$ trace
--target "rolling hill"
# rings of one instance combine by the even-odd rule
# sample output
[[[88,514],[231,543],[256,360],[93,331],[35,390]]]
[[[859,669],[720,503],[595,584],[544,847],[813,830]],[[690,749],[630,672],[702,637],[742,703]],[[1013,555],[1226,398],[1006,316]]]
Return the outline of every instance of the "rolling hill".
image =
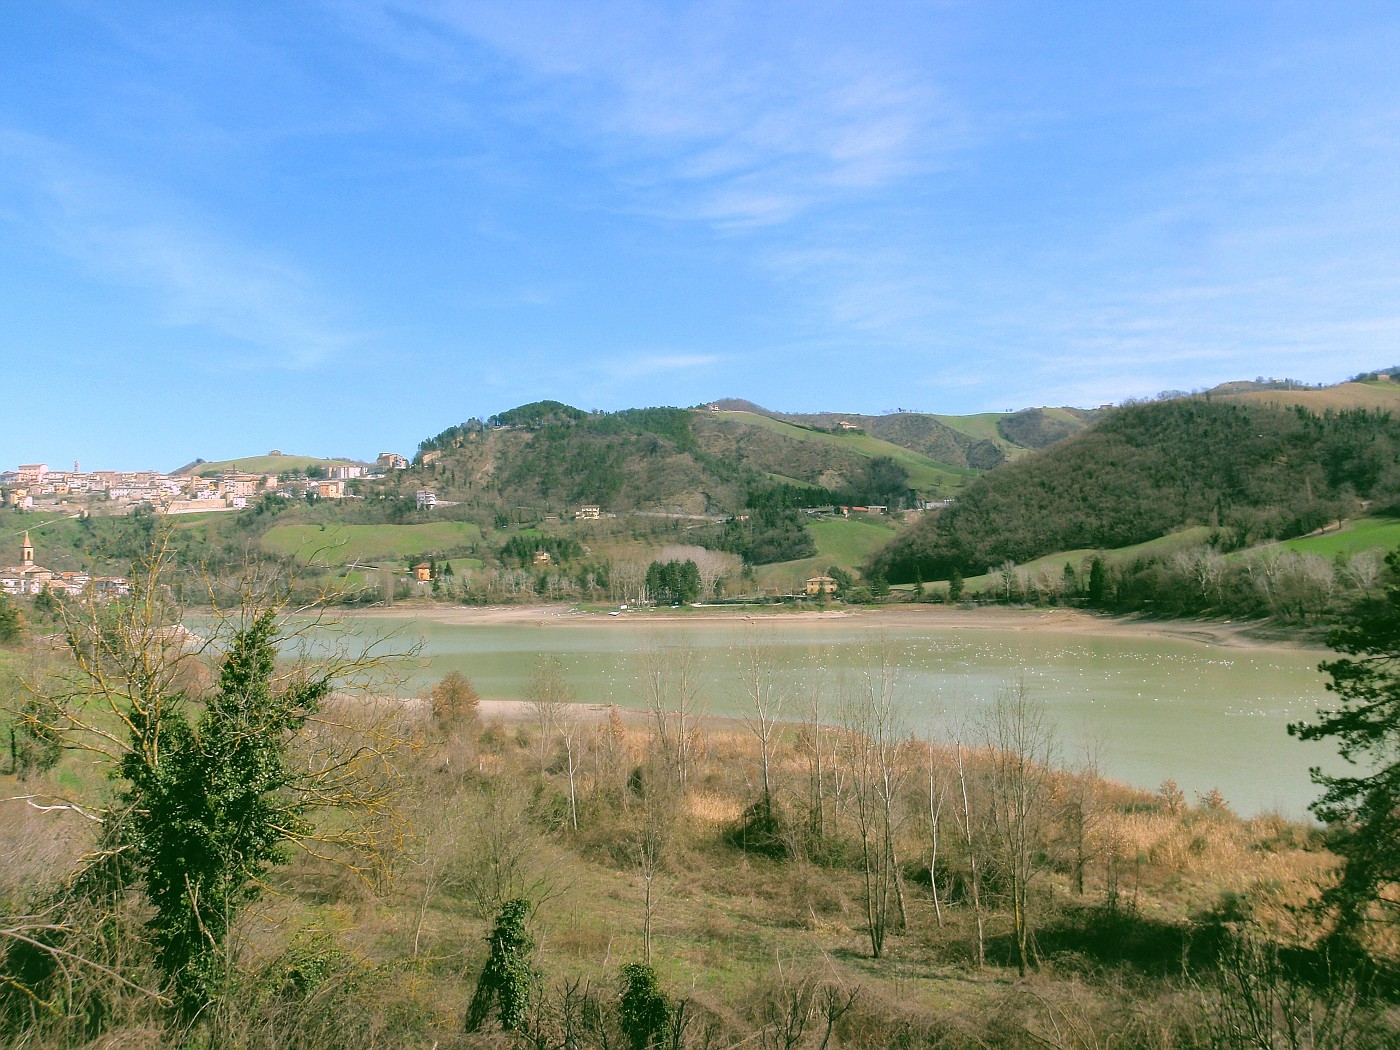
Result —
[[[177,474],[211,477],[233,470],[255,473],[280,473],[289,471],[304,472],[310,467],[317,466],[325,468],[337,465],[366,465],[360,461],[347,458],[329,458],[276,454],[267,454],[220,461],[209,461],[197,460],[178,469]]]
[[[950,497],[983,471],[1083,430],[1094,414],[1065,409],[1033,409],[1020,413],[965,417],[904,413],[876,416],[823,413],[800,415],[776,413],[746,401],[726,399],[700,409],[650,408],[593,414],[553,401],[539,402],[454,426],[423,442],[412,469],[385,483],[402,494],[419,485],[433,488],[439,497],[479,506],[561,513],[582,504],[596,504],[616,512],[644,511],[726,516],[751,505],[755,490],[785,485],[809,505],[838,502],[908,505],[916,498]]]
[[[1270,540],[1301,536],[1328,522],[1352,515],[1368,500],[1387,508],[1400,500],[1400,425],[1387,413],[1355,408],[1318,415],[1300,407],[1288,409],[1237,397],[1192,397],[1126,406],[1086,431],[973,481],[948,511],[918,523],[870,560],[870,568],[894,581],[946,579],[954,571],[974,577],[1007,560],[1021,565],[1056,552],[1129,547],[1193,526],[1207,526],[1214,545],[1231,550]]]

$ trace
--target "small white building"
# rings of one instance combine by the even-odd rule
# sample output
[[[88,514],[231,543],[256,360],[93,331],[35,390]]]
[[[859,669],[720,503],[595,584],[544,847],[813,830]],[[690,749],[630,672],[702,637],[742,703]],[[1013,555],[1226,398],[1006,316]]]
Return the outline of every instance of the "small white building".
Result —
[[[420,489],[416,491],[416,505],[418,509],[427,509],[436,507],[438,502],[436,494],[433,490]]]

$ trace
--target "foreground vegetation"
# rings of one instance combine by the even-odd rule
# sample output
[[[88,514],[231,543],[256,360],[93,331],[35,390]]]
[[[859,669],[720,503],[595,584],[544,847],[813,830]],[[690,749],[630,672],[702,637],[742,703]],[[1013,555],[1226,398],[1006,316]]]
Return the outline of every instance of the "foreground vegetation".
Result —
[[[538,662],[520,718],[496,721],[464,678],[452,674],[419,700],[386,704],[376,661],[338,649],[334,661],[273,659],[274,621],[265,610],[288,595],[276,577],[244,577],[245,604],[206,640],[182,632],[164,548],[157,549],[129,602],[60,610],[63,633],[16,650],[12,660],[34,691],[11,689],[12,752],[0,812],[0,1022],[9,1046],[470,1047],[1380,1047],[1397,1038],[1394,819],[1385,780],[1329,781],[1329,834],[1272,817],[1238,818],[1215,793],[1189,801],[1169,782],[1150,794],[1101,781],[1091,756],[1063,756],[1033,695],[1020,688],[1000,697],[991,716],[934,744],[911,738],[902,719],[898,676],[878,642],[832,709],[752,646],[742,671],[748,717],[714,724],[696,708],[697,654],[659,642],[637,658],[640,716],[589,707],[553,661]],[[1330,667],[1344,704],[1385,700],[1374,733],[1350,720],[1347,740],[1396,775],[1392,626],[1400,620],[1400,559],[1391,559],[1385,587],[1338,638],[1353,656]]]

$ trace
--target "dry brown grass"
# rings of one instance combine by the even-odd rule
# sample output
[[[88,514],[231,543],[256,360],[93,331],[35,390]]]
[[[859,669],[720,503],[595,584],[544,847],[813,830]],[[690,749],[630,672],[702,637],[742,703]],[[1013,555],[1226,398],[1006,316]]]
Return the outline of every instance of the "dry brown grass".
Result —
[[[1219,399],[1251,402],[1286,408],[1298,406],[1317,413],[1355,409],[1393,411],[1400,406],[1400,383],[1345,383],[1319,390],[1267,391],[1254,391],[1223,396]]]
[[[620,965],[641,957],[641,899],[636,843],[665,773],[648,762],[648,732],[632,724],[611,739],[611,766],[593,760],[604,735],[587,733],[579,780],[580,831],[571,832],[562,802],[567,781],[557,765],[542,773],[533,737],[518,726],[471,728],[469,741],[451,737],[462,728],[421,726],[421,746],[398,757],[409,834],[386,886],[373,886],[335,866],[304,857],[278,872],[273,887],[240,923],[238,961],[247,981],[237,1035],[243,1046],[272,1046],[280,1029],[288,1046],[486,1045],[463,1041],[459,1022],[485,954],[491,907],[479,884],[484,859],[509,855],[521,869],[498,893],[522,893],[536,903],[532,922],[549,988],[577,979],[611,990]],[[1183,986],[1174,979],[1144,977],[1107,961],[1050,958],[1023,984],[1002,967],[1010,924],[991,893],[992,967],[979,973],[973,962],[971,913],[958,887],[967,856],[948,827],[940,853],[945,879],[944,925],[937,925],[927,880],[917,877],[928,847],[925,770],[912,770],[898,804],[909,926],[892,934],[887,958],[870,959],[849,807],[828,799],[829,840],[810,858],[802,835],[786,860],[752,856],[724,843],[724,833],[755,799],[755,739],[740,728],[707,722],[697,740],[691,792],[673,806],[656,891],[653,956],[667,989],[705,1002],[733,1040],[768,1046],[763,1012],[792,992],[790,977],[809,973],[858,992],[858,1002],[836,1027],[840,1046],[1017,1046],[1186,1048],[1194,1045]],[[1145,793],[1101,783],[1095,791],[1103,815],[1081,905],[1072,896],[1061,826],[1046,829],[1051,864],[1036,892],[1037,918],[1047,922],[1062,910],[1086,915],[1105,895],[1102,836],[1112,829],[1119,842],[1121,908],[1167,928],[1226,906],[1288,943],[1306,943],[1315,932],[1301,910],[1334,863],[1307,830],[1272,816],[1243,821],[1224,811],[1166,812]],[[0,808],[0,856],[15,862],[0,869],[0,887],[52,881],[71,860],[75,844],[46,838],[47,816]],[[269,983],[313,936],[334,944],[342,967],[305,1000],[267,999]],[[776,755],[777,805],[796,820],[807,792],[807,761],[788,736]],[[164,1038],[158,1026],[123,1028],[114,1039]],[[973,768],[974,799],[985,787],[980,768]],[[448,761],[453,750],[475,756],[467,765]],[[1063,784],[1047,819],[1059,822]]]

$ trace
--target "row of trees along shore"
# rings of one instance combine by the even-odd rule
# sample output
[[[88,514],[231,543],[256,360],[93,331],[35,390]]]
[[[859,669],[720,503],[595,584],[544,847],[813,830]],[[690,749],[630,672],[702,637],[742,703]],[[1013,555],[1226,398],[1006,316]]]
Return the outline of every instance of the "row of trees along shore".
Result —
[[[1215,617],[1261,619],[1298,627],[1323,626],[1346,614],[1348,608],[1381,592],[1386,580],[1386,555],[1382,549],[1368,549],[1327,557],[1274,545],[1229,555],[1208,543],[1184,545],[1171,553],[1116,562],[1108,552],[1034,567],[1019,566],[1009,560],[991,568],[981,585],[973,589],[957,572],[948,584],[935,587],[916,586],[917,597],[930,600],[974,601],[1042,606],[1079,606],[1111,613],[1139,613],[1168,618]]]
[[[0,813],[0,1025],[10,1046],[465,1047],[1380,1047],[1396,1040],[1400,747],[1400,555],[1390,557],[1382,588],[1355,608],[1333,636],[1342,656],[1325,664],[1338,704],[1297,734],[1340,741],[1345,755],[1372,760],[1352,777],[1318,777],[1325,832],[1269,816],[1240,820],[1216,791],[1189,802],[1170,781],[1151,794],[1101,780],[1094,755],[1064,756],[1043,708],[1025,683],[999,692],[978,718],[947,722],[935,741],[911,734],[908,697],[891,647],[876,638],[838,684],[816,653],[805,667],[784,666],[756,628],[740,660],[743,719],[723,723],[704,717],[701,653],[677,639],[653,638],[636,660],[637,713],[586,707],[557,660],[535,662],[520,722],[493,721],[467,678],[451,673],[412,702],[397,701],[391,666],[312,616],[284,617],[287,581],[248,573],[235,606],[186,630],[159,543],[134,570],[131,599],[66,609],[62,633],[15,654],[28,689],[12,693],[12,764]]]

